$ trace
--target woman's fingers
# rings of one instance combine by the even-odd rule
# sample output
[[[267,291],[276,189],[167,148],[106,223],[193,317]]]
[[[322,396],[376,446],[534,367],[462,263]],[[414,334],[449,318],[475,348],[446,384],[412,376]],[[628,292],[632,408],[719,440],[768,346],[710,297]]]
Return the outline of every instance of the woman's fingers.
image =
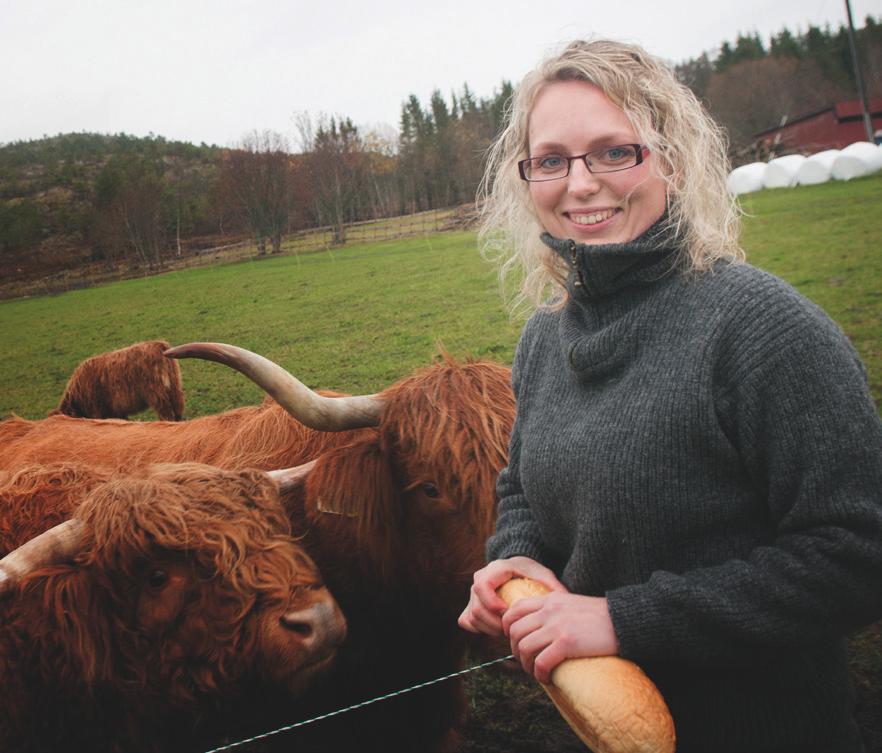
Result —
[[[472,585],[468,604],[458,619],[459,626],[472,632],[494,635],[502,635],[503,630],[500,615],[483,603],[477,592],[476,586]]]
[[[542,596],[524,598],[519,600],[506,610],[501,619],[503,631],[511,638],[510,630],[513,625],[528,616],[535,613],[542,608],[544,601],[546,597]],[[528,621],[525,625],[532,624]],[[525,628],[521,626],[521,632]]]
[[[539,581],[554,591],[567,593],[566,589],[550,569],[527,557],[518,556],[507,559],[494,561],[475,573],[468,604],[459,617],[458,623],[464,630],[492,635],[500,635],[506,630],[505,625],[522,616],[526,610],[521,601],[506,624],[501,618],[511,612],[504,600],[497,594],[497,589],[510,579],[517,577],[525,577]],[[536,599],[529,599],[530,603]]]
[[[532,669],[532,673],[536,680],[544,684],[550,684],[552,671],[563,661],[568,658],[560,643],[561,642],[550,642],[541,650],[534,655]]]
[[[499,562],[505,562],[509,573],[507,580],[513,577],[523,577],[538,581],[553,591],[568,592],[567,588],[561,583],[553,571],[529,557],[517,556]]]
[[[489,635],[502,635],[503,631],[500,617],[492,612],[483,608],[480,604],[473,605],[471,601],[458,619],[458,624],[463,628],[472,632],[479,633],[485,633]]]
[[[567,590],[550,569],[527,557],[518,556],[507,559],[494,561],[475,573],[473,590],[483,605],[500,616],[506,611],[507,605],[496,592],[499,587],[512,578],[519,577],[529,578],[542,583],[554,591],[567,592]]]
[[[520,600],[513,605],[502,618],[502,627],[509,639],[514,653],[526,671],[542,683],[549,683],[552,670],[566,658],[583,656],[614,655],[618,653],[618,643],[605,599],[571,594],[550,594],[543,597],[533,597]]]
[[[472,592],[486,608],[501,616],[507,610],[507,605],[496,592],[499,587],[517,574],[510,565],[510,560],[497,560],[489,564],[484,568],[475,573]]]
[[[511,625],[509,632],[509,636],[513,653],[527,673],[536,676],[535,669],[535,663],[538,657],[544,654],[551,656],[561,653],[554,648],[555,641],[553,631],[543,622],[540,614],[534,612],[525,616]],[[543,669],[546,669],[545,678],[555,664],[548,669],[543,663]],[[564,659],[562,655],[557,662],[558,663]]]

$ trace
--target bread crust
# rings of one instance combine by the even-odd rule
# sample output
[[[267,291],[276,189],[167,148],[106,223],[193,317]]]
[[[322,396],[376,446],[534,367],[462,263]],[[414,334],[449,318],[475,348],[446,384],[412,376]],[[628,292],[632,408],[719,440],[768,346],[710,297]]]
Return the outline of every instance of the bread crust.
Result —
[[[551,685],[541,685],[570,726],[593,753],[674,753],[676,747],[674,725],[666,704],[657,688],[639,667],[631,661],[612,656],[566,659],[551,674]],[[549,589],[534,580],[514,577],[498,589],[499,596],[510,606],[520,599],[547,594]]]

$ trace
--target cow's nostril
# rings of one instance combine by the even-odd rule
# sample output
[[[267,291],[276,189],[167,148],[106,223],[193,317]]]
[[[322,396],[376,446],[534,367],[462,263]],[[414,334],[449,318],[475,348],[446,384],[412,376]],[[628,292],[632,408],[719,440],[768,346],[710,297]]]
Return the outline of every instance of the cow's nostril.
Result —
[[[280,623],[287,629],[297,633],[304,638],[309,638],[314,633],[314,626],[313,622],[306,613],[300,611],[285,614],[280,617]]]

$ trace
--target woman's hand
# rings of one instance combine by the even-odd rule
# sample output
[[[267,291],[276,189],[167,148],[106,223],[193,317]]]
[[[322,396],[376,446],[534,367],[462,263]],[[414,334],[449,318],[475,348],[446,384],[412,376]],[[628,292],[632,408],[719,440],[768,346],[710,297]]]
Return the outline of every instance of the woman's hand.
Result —
[[[510,641],[513,653],[526,671],[542,683],[550,684],[551,673],[564,659],[578,657],[612,655],[618,654],[619,646],[605,598],[585,596],[557,591],[544,596],[521,599],[506,611],[501,619],[502,628]]]
[[[458,619],[459,626],[474,633],[483,633],[493,636],[503,636],[502,615],[507,611],[507,604],[497,595],[496,590],[505,582],[515,577],[527,577],[542,583],[555,592],[567,593],[566,589],[551,570],[527,557],[518,556],[494,561],[475,573],[468,604]]]

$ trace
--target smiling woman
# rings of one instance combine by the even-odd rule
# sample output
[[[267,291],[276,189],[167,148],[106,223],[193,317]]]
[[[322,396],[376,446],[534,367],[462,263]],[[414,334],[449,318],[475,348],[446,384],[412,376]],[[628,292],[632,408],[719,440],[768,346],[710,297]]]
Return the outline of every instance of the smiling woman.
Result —
[[[535,101],[529,123],[530,164],[534,167],[527,176],[532,201],[541,224],[552,235],[588,243],[620,243],[636,237],[644,232],[661,217],[666,205],[666,184],[657,161],[649,150],[635,142],[638,137],[623,110],[617,106],[596,86],[584,81],[563,81],[545,86]],[[567,157],[584,151],[580,158]]]
[[[511,374],[518,406],[507,466],[499,475],[497,524],[459,624],[467,630],[505,636],[526,671],[547,684],[568,658],[617,655],[639,664],[660,690],[674,718],[678,753],[861,752],[845,653],[845,634],[882,617],[882,428],[867,386],[864,368],[844,335],[826,315],[781,280],[741,262],[736,209],[726,190],[725,140],[699,103],[662,63],[636,46],[600,41],[574,43],[527,75],[515,95],[510,124],[494,147],[484,185],[484,244],[502,243],[512,266],[524,271],[523,297],[539,306],[521,335]],[[517,576],[538,580],[552,592],[507,606],[496,590]]]
[[[568,159],[569,176],[578,192],[578,176],[572,174],[589,163],[574,167],[571,157],[603,147],[637,146],[633,177],[602,174],[593,166],[594,174],[609,182],[605,195],[620,189],[621,201],[602,208],[598,200],[592,205],[608,211],[622,204],[633,185],[638,183],[644,195],[648,177],[663,181],[668,224],[682,239],[682,250],[695,270],[707,270],[718,260],[741,260],[745,257],[738,243],[738,209],[724,187],[728,173],[725,138],[718,126],[664,64],[637,47],[604,41],[591,42],[591,54],[582,56],[572,50],[548,59],[525,77],[515,92],[509,124],[490,150],[485,176],[478,194],[482,210],[481,241],[486,253],[502,261],[502,275],[524,276],[517,302],[540,305],[551,286],[566,298],[567,264],[540,240],[541,231],[547,230],[540,217],[544,197],[568,188],[563,180],[547,190],[534,186],[535,173],[526,174],[519,163],[548,155]],[[569,102],[574,91],[587,99],[592,88],[600,108],[587,110]],[[595,212],[579,221],[588,223],[606,217]],[[658,195],[649,205],[653,214]]]

